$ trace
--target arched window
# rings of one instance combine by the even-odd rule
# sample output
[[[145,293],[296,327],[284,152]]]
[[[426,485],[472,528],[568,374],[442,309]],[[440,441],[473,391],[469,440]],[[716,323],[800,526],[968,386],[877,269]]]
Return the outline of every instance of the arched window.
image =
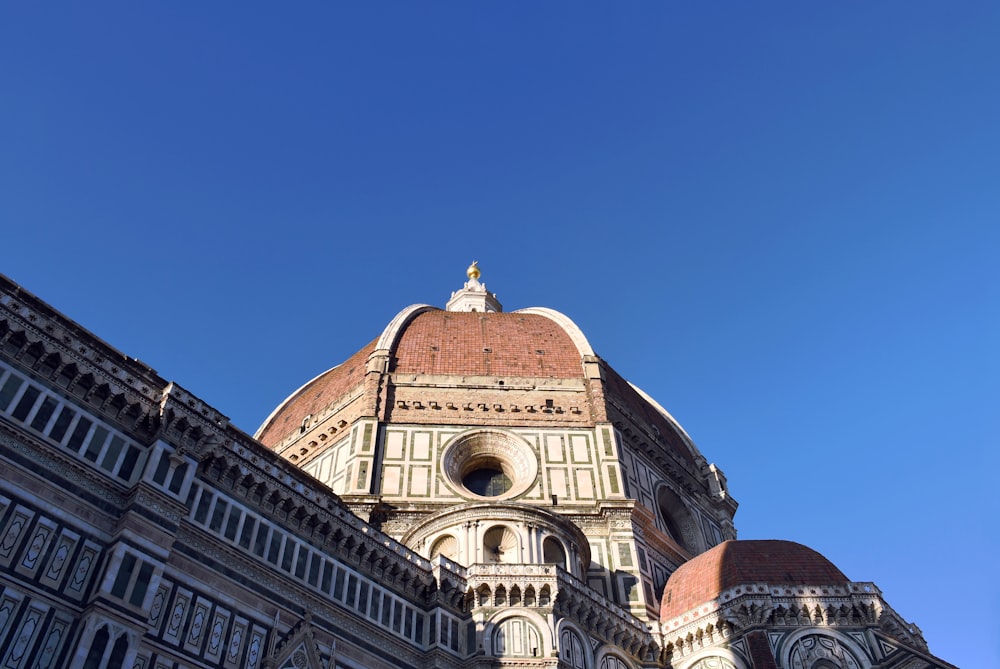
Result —
[[[565,628],[560,635],[560,644],[559,653],[561,661],[574,669],[586,669],[587,665],[584,653],[584,646],[578,634],[573,631]]]
[[[107,669],[122,669],[128,647],[128,642],[126,637],[123,633],[116,641],[114,645],[107,665]]]
[[[717,656],[709,656],[700,660],[688,669],[736,669],[734,664],[732,662],[725,658]]]
[[[463,476],[462,482],[466,489],[477,495],[485,497],[496,497],[502,495],[510,490],[513,484],[512,478],[502,468],[502,463],[487,461],[479,464]]]
[[[553,537],[547,537],[543,543],[543,562],[549,564],[557,564],[567,569],[566,555],[561,543]]]
[[[95,634],[92,641],[90,649],[83,665],[82,669],[99,669],[109,638],[107,626],[102,626]]]
[[[493,654],[497,657],[542,657],[543,651],[540,633],[533,623],[524,618],[514,617],[505,620],[499,624],[494,635]]]
[[[179,493],[189,466],[185,462],[175,469],[168,488],[171,493]]]
[[[631,667],[622,659],[614,655],[607,655],[601,660],[600,669],[631,669]]]
[[[848,638],[841,639],[834,635],[820,634],[810,634],[800,638],[793,643],[788,654],[788,666],[801,667],[809,669],[860,669],[866,665],[860,662],[848,646],[852,641]]]

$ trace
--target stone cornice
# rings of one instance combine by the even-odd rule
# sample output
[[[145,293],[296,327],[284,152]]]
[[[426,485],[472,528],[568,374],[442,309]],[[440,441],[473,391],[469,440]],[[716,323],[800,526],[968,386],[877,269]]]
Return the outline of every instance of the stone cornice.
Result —
[[[377,579],[382,578],[391,564],[393,573],[405,575],[405,583],[428,594],[433,588],[434,579],[429,562],[355,516],[332,492],[273,453],[267,452],[269,462],[262,462],[251,451],[262,448],[254,442],[255,449],[236,446],[232,451],[225,445],[216,445],[214,452],[205,455],[202,464],[202,475],[212,479],[212,484],[222,490],[229,490],[249,506],[314,545],[323,546],[338,555],[338,559]]]
[[[216,541],[199,529],[184,526],[177,534],[178,542],[243,576],[247,581],[271,592],[300,607],[299,613],[312,612],[313,624],[317,626],[326,621],[335,621],[337,625],[358,637],[369,638],[386,632],[351,610],[333,604],[330,599],[310,590],[291,579],[277,574],[272,570],[228,547]],[[423,651],[415,646],[410,652],[404,652],[394,642],[393,649],[402,654],[402,658],[413,666],[419,666]],[[183,566],[183,562],[191,558],[184,556],[175,567]],[[338,629],[334,628],[325,631],[335,635]]]
[[[335,443],[349,435],[351,426],[365,416],[357,415],[351,416],[351,420],[338,420],[336,425],[328,424],[332,419],[336,419],[343,411],[364,398],[365,385],[361,383],[349,389],[347,393],[335,399],[321,409],[312,417],[305,433],[294,431],[272,447],[274,451],[286,457],[291,454],[291,450],[304,442],[312,452],[306,455],[304,460],[299,461],[300,467],[313,457],[321,453],[323,449],[317,449],[322,440],[324,446]],[[276,409],[272,416],[278,413]]]
[[[650,549],[656,551],[673,563],[674,569],[693,557],[682,546],[656,527],[653,512],[643,505],[637,503],[633,517],[635,522],[636,534],[642,538]]]
[[[68,359],[86,367],[123,392],[130,391],[150,402],[155,402],[157,393],[166,383],[151,367],[135,358],[128,356],[79,326],[64,315],[4,276],[0,274],[0,317],[9,319],[12,325],[17,324],[32,340],[43,341]]]
[[[115,484],[110,478],[82,464],[73,456],[66,455],[50,446],[39,446],[35,439],[23,434],[7,424],[5,420],[0,420],[0,447],[6,447],[32,461],[32,471],[42,474],[42,470],[55,474],[68,482],[78,486],[83,490],[113,507],[119,509],[125,506],[127,499],[120,486]],[[50,477],[45,477],[52,484],[59,484]]]
[[[859,582],[837,585],[774,585],[762,582],[741,584],[720,593],[718,597],[676,617],[657,623],[663,649],[685,656],[705,646],[723,641],[733,634],[757,628],[778,629],[793,629],[806,627],[865,628],[878,629],[914,649],[926,651],[927,647],[916,627],[903,621],[882,599],[881,592],[873,583]]]
[[[542,612],[549,610],[557,617],[572,620],[596,638],[619,647],[638,659],[643,660],[656,648],[654,638],[645,622],[634,617],[630,612],[601,595],[558,565],[510,563],[471,564],[466,570],[469,589],[477,590],[485,585],[492,594],[501,586],[509,593],[516,587],[524,594],[530,586],[537,594],[547,587],[551,598],[551,604],[538,606]],[[512,607],[486,605],[475,609],[484,610],[489,615],[496,611],[510,612]]]
[[[650,653],[658,649],[655,637],[651,634],[650,627],[646,622],[638,619],[625,609],[609,600],[561,568],[557,568],[557,578],[558,590],[556,601],[555,614],[569,617],[598,638],[615,645],[641,660],[645,660]]]

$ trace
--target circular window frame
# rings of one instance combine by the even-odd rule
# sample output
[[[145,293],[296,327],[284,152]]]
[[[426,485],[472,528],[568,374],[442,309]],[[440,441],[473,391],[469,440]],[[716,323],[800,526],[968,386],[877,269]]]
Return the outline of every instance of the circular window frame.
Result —
[[[527,442],[511,434],[495,430],[475,430],[459,435],[446,445],[442,453],[442,470],[450,487],[463,497],[478,501],[497,501],[514,499],[526,493],[536,482],[539,466],[536,454]],[[465,486],[463,480],[474,471],[487,468],[500,470],[511,480],[510,489],[498,495],[479,495]]]

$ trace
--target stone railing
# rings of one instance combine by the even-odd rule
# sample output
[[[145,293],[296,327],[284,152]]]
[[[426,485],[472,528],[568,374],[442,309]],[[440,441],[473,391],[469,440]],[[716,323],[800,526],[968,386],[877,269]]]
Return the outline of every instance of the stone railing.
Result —
[[[473,601],[468,605],[473,609],[517,606],[536,607],[551,607],[556,616],[569,618],[599,638],[625,649],[637,658],[644,658],[654,646],[654,639],[646,622],[635,617],[626,609],[612,602],[560,567],[554,564],[487,563],[470,565],[466,571],[468,585],[473,591]]]
[[[558,593],[555,612],[574,620],[596,636],[625,649],[638,658],[644,658],[653,647],[654,641],[649,625],[644,621],[637,618],[626,609],[612,602],[564,570],[558,569],[557,579],[558,585]]]
[[[474,598],[470,608],[511,606],[542,607],[550,607],[554,603],[558,587],[557,572],[562,569],[552,564],[494,563],[477,563],[466,568],[466,577],[469,588],[473,590]]]

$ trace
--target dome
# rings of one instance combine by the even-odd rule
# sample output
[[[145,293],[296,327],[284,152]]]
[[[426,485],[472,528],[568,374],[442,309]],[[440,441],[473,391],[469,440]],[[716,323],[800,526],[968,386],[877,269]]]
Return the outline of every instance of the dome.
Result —
[[[362,384],[365,376],[367,360],[375,349],[376,342],[374,340],[344,362],[312,379],[286,399],[265,421],[254,436],[265,445],[273,447],[289,435],[299,430],[300,426],[311,417],[318,415],[332,403]]]
[[[583,376],[581,354],[568,334],[559,324],[544,316],[531,313],[459,312],[432,310],[417,314],[401,332],[390,360],[390,372],[439,375],[517,377],[574,378]]]
[[[614,423],[637,447],[651,449],[655,458],[663,456],[655,442],[672,452],[689,475],[701,478],[704,460],[679,424],[650,397],[622,377],[596,355],[581,329],[568,317],[552,309],[533,307],[505,313],[495,294],[487,291],[476,262],[467,270],[468,282],[449,299],[445,309],[417,303],[400,311],[373,342],[296,390],[267,418],[255,435],[261,442],[303,466],[330,444],[338,443],[359,421],[373,418],[381,423],[440,424],[518,428],[538,425],[587,428],[600,423]],[[644,427],[634,429],[636,419]]]
[[[774,585],[840,585],[849,583],[849,579],[832,563],[820,553],[798,543],[779,540],[741,540],[724,542],[686,562],[671,575],[666,584],[661,601],[661,620],[667,620],[716,599],[723,592],[740,584],[763,583]]]
[[[370,368],[369,359],[381,353],[387,357],[387,371],[392,374],[531,379],[584,379],[583,357],[594,354],[583,334],[568,317],[549,309],[533,308],[508,313],[493,311],[449,311],[423,305],[415,305],[402,310],[386,327],[381,336],[340,364],[311,380],[286,399],[265,421],[255,436],[266,445],[275,447],[312,420],[328,412],[356,394]]]

